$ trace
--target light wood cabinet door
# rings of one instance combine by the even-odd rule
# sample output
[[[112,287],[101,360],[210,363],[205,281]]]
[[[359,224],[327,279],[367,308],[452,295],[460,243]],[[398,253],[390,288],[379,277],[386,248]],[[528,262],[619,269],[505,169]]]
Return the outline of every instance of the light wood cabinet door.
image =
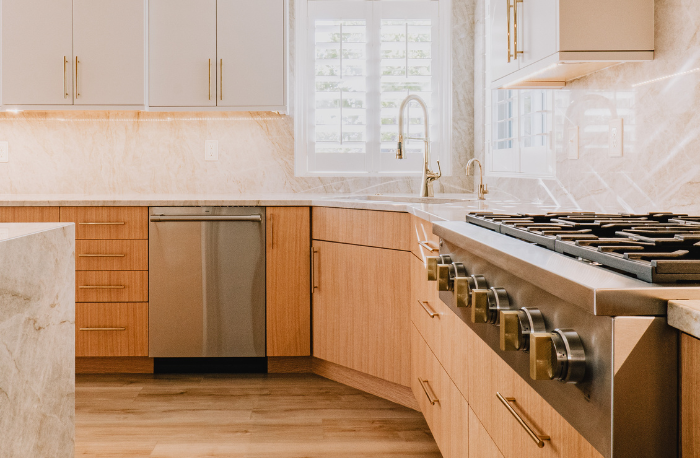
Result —
[[[313,356],[406,386],[410,386],[410,355],[407,350],[410,346],[410,252],[319,241],[313,241],[314,254],[313,269]]]
[[[148,207],[60,207],[60,222],[73,222],[76,226],[76,239],[148,239]]]
[[[267,356],[310,356],[311,346],[310,249],[311,244],[310,231],[310,209],[306,207],[266,207],[266,237],[267,331]]]
[[[148,302],[148,271],[76,271],[76,302]]]
[[[205,107],[216,106],[217,95],[216,22],[216,0],[149,0],[149,105],[155,107]]]
[[[700,457],[700,340],[683,333],[681,337],[681,434],[682,458],[695,458]]]
[[[73,104],[72,37],[72,0],[2,0],[2,105],[69,105]]]
[[[478,458],[503,458],[503,455],[497,447],[480,421],[469,407],[469,457]]]
[[[414,255],[424,261],[425,261],[426,256],[437,256],[439,253],[439,237],[432,233],[432,224],[416,216],[411,215],[411,237],[410,248]]]
[[[107,271],[111,270],[118,271],[137,270],[148,271],[148,240],[76,240],[76,270],[80,271],[85,270],[89,270],[98,271],[103,270]]]
[[[101,357],[148,356],[148,303],[77,303],[76,308],[76,357]]]
[[[363,210],[323,207],[313,207],[312,212],[313,219],[312,238],[316,240],[321,240],[407,251],[411,249],[410,222],[410,214],[398,212]]]
[[[75,105],[144,105],[145,98],[145,0],[73,0],[73,66],[77,69],[76,78]],[[76,58],[79,62],[76,67]]]
[[[284,50],[284,0],[217,0],[217,57],[218,85],[217,105],[224,107],[238,107],[261,108],[267,107],[280,108],[284,106],[285,57]]]
[[[59,207],[0,207],[0,222],[12,222],[16,223],[27,222],[60,222],[59,211]]]

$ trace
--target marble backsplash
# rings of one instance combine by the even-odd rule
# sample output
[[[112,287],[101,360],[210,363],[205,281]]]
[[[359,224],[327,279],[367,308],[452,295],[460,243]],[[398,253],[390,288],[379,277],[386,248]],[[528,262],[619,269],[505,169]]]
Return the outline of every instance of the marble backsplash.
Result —
[[[555,179],[488,178],[493,198],[507,198],[576,206],[584,210],[641,212],[652,210],[664,210],[700,214],[700,66],[700,3],[696,0],[655,0],[655,59],[650,62],[621,64],[570,82],[564,90],[554,91],[555,120],[554,145],[557,161]],[[624,153],[622,158],[608,158],[608,120],[617,118],[624,119]],[[568,159],[564,133],[570,126],[579,126],[579,160]],[[476,109],[475,155],[483,157],[484,139],[483,110]],[[483,104],[484,78],[483,59],[476,59],[476,105]],[[479,21],[477,25],[476,56],[483,56],[483,24]],[[476,17],[483,18],[485,0],[478,0]]]

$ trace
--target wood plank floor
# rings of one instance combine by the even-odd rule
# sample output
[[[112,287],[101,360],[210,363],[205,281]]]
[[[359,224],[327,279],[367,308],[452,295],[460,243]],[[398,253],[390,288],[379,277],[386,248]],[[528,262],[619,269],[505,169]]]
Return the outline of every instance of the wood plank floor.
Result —
[[[169,458],[226,457],[259,458],[372,457],[441,458],[440,454],[426,423],[420,413],[338,383],[310,374],[255,375],[76,375],[76,457],[158,457]]]

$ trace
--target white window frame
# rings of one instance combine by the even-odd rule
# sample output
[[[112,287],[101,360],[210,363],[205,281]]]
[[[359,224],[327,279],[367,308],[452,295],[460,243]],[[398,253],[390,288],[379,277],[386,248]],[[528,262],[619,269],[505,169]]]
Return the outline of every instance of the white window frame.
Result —
[[[370,24],[371,18],[391,15],[392,19],[415,19],[415,8],[406,7],[407,3],[425,4],[435,10],[436,20],[432,26],[438,29],[438,55],[433,58],[433,71],[437,73],[437,87],[432,87],[439,105],[431,114],[431,168],[436,169],[438,159],[444,176],[450,176],[452,171],[451,137],[452,129],[451,17],[451,0],[403,0],[399,1],[331,0],[296,0],[295,5],[295,86],[294,90],[295,176],[358,177],[387,177],[420,176],[422,171],[422,154],[420,159],[411,157],[419,154],[408,155],[408,159],[398,160],[392,170],[380,170],[387,167],[386,160],[381,162],[379,150],[364,154],[368,159],[363,169],[351,171],[344,169],[341,161],[331,170],[314,170],[310,167],[315,153],[309,150],[310,123],[314,120],[311,103],[314,85],[313,63],[314,53],[313,33],[309,30],[315,25],[309,18],[309,3],[316,3],[311,9],[319,7],[332,9],[339,18],[347,18],[341,14],[365,9],[367,19],[367,33],[379,36],[380,23]],[[379,135],[379,126],[367,124],[368,135]],[[370,60],[369,67],[379,67],[378,62],[372,62],[379,57]],[[374,50],[373,56],[378,56],[378,50]],[[373,94],[377,97],[377,93],[368,91],[368,95]],[[372,48],[367,46],[370,53]]]

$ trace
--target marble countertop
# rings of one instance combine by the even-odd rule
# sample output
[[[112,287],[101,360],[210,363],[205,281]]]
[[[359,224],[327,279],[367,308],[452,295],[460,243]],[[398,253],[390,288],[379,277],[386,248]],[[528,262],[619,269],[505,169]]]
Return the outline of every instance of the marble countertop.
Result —
[[[38,233],[52,230],[72,225],[72,223],[0,223],[0,242],[27,236]]]
[[[700,300],[679,300],[675,301],[669,301],[668,305],[667,316],[668,324],[688,334],[700,339]]]

